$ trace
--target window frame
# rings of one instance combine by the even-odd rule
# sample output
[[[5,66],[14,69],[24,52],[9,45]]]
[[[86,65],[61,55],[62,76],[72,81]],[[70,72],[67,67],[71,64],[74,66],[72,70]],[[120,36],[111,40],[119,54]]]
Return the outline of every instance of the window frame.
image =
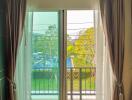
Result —
[[[60,33],[62,32],[64,34],[60,34],[60,39],[61,38],[59,41],[64,44],[66,43],[66,38],[64,38],[65,33],[67,33],[67,28],[66,26],[68,25],[65,25],[66,23],[67,22],[65,17],[66,17],[66,10],[93,10],[97,10],[99,8],[98,5],[98,0],[27,0],[27,4],[28,6],[27,11],[31,12],[40,11],[40,12],[43,11],[59,11],[60,15],[60,26],[63,25],[63,27],[59,27],[60,29]],[[96,77],[98,80],[96,80],[96,85],[98,82],[98,86],[99,86],[102,84],[99,85],[98,81],[99,79],[100,81],[101,75],[102,70],[98,68],[96,71]],[[61,89],[60,90],[59,94],[60,98],[59,100],[67,100],[66,98],[66,94],[65,94],[66,92]],[[62,59],[62,62],[64,62],[66,58],[66,54],[66,50],[62,48],[61,50],[60,50],[62,54],[60,55],[60,59]],[[98,36],[100,34],[96,35],[97,40],[96,42],[97,44],[95,45],[99,45],[100,44],[100,40]],[[64,70],[65,70],[66,66],[66,64],[64,63],[59,64],[61,65],[65,65]],[[60,80],[61,82],[60,84],[64,84],[62,82],[61,79],[63,79],[63,77],[62,75]],[[97,91],[96,93],[98,96],[99,91]],[[97,64],[100,60],[98,59],[97,58],[98,62],[96,62]],[[98,48],[100,47],[96,47],[96,51]],[[61,69],[61,73],[63,73],[62,71],[63,69]],[[96,59],[97,57],[98,56],[100,55],[96,55]],[[65,92],[63,93],[63,95],[61,91]],[[60,46],[63,46],[61,43]],[[64,39],[64,40],[62,39],[63,37]],[[99,66],[98,64],[97,68]],[[67,9],[65,10],[63,9]],[[96,22],[95,24],[97,24]],[[65,55],[63,55],[64,53]],[[64,85],[66,85],[65,83]],[[100,87],[98,87],[96,87],[98,88]]]
[[[67,93],[66,86],[66,78],[65,80],[66,76],[66,57],[67,53],[66,48],[67,38],[66,34],[67,36],[67,10],[72,10],[70,9],[62,10],[56,10],[48,9],[50,10],[46,9],[45,10],[41,9],[37,10],[38,9],[34,10],[36,9],[33,10],[32,8],[33,12],[47,12],[45,11],[50,12],[58,12],[59,16],[59,39],[60,37],[59,42],[59,46],[60,54],[59,52],[60,58],[60,77],[59,81],[60,81],[59,93],[59,97],[60,99],[58,100],[67,100],[67,95],[66,91]],[[98,26],[97,25],[98,22],[96,21],[100,20],[95,17],[96,16],[98,15],[95,14],[97,12],[93,13],[96,15],[94,15],[94,26],[96,31]],[[101,43],[99,39],[97,34],[96,35],[96,45],[99,45]],[[80,10],[90,10],[92,9],[88,9],[84,8],[86,9],[79,9]],[[72,9],[73,10],[79,10],[77,9]],[[97,52],[97,49],[100,47],[97,47],[96,50]],[[97,57],[99,55],[96,55],[96,59]],[[98,76],[96,73],[96,77]],[[97,85],[97,81],[96,79],[96,83]],[[97,61],[96,64],[98,63]],[[92,10],[94,10],[93,8]]]

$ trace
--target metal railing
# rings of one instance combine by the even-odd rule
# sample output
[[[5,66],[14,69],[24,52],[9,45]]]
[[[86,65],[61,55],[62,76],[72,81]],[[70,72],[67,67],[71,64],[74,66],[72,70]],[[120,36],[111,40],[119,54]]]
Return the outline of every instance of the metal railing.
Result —
[[[70,100],[79,100],[79,99],[72,99],[76,96],[74,95],[79,96],[80,99],[81,100],[82,100],[82,97],[88,95],[86,96],[90,95],[94,95],[96,94],[95,87],[95,80],[96,68],[94,67],[76,67],[72,68],[67,68],[67,78],[66,76],[67,82],[67,96],[70,96]]]
[[[96,68],[94,67],[67,67],[66,75],[67,89],[67,95],[94,95],[96,94],[95,87],[95,80]],[[58,95],[59,93],[59,68],[54,68],[50,67],[52,68],[44,68],[36,69],[32,69],[32,90],[31,94],[34,95]]]

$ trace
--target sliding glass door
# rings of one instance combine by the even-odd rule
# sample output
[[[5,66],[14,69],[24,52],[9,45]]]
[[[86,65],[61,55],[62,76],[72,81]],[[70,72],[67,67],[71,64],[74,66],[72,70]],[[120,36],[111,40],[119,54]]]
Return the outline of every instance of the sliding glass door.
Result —
[[[35,100],[37,100],[34,98],[38,98],[40,100],[59,100],[59,91],[60,81],[59,83],[60,77],[60,71],[59,54],[60,56],[59,49],[59,37],[60,33],[59,28],[59,12],[55,12],[55,11],[53,12],[33,12],[33,19],[32,38],[32,93],[32,99]]]
[[[67,10],[69,11],[50,12],[52,11],[46,12],[33,12],[33,16],[32,41],[32,90],[31,92],[32,96],[32,100],[92,100],[90,99],[95,100],[95,93],[96,95],[95,86],[95,76],[96,72],[95,63],[96,58],[95,60],[96,50],[95,52],[96,44],[95,24],[94,15],[94,10]]]
[[[95,57],[96,51],[95,53],[96,44],[96,40],[95,36],[96,36],[95,32],[94,11],[95,10],[69,10],[68,9],[66,18],[67,20],[67,27],[66,40],[66,44],[65,46],[67,50],[66,68],[66,72],[67,94],[67,100],[95,100],[95,93],[96,95],[95,86],[95,76],[96,72]]]

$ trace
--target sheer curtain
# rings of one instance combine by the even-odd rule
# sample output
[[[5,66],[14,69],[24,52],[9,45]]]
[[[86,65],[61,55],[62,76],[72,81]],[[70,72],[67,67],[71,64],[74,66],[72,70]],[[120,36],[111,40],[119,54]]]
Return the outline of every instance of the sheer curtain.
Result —
[[[112,73],[111,64],[109,59],[110,59],[109,55],[108,48],[106,41],[105,35],[103,31],[102,26],[100,12],[98,9],[95,14],[95,23],[96,37],[96,41],[97,45],[96,46],[96,100],[111,100],[112,96],[111,98],[112,84]]]
[[[108,46],[105,39],[104,38],[105,42],[103,50],[103,77],[102,75],[103,79],[102,81],[103,89],[103,100],[112,100],[112,80],[113,76],[112,78],[113,74],[111,66],[110,59],[110,58],[108,50]]]
[[[17,59],[16,71],[15,75],[16,89],[16,94],[17,92],[16,96],[17,100],[31,100],[31,63],[32,65],[31,58],[32,58],[31,55],[31,41],[32,25],[32,12],[28,12],[27,14],[26,12],[26,17],[24,31],[21,43],[19,47]]]

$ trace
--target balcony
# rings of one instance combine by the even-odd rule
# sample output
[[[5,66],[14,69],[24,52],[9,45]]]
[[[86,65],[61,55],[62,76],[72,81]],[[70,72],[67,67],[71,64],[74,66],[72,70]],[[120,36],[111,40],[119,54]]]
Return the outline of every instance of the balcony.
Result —
[[[66,79],[67,85],[67,100],[94,100],[96,99],[95,82],[95,78],[96,68],[94,67],[67,67]],[[49,68],[45,68],[33,69],[32,72],[32,93],[31,91],[32,96],[32,100],[58,100],[59,96],[59,81],[58,76],[59,78],[59,72],[58,68],[57,68],[47,67]]]

